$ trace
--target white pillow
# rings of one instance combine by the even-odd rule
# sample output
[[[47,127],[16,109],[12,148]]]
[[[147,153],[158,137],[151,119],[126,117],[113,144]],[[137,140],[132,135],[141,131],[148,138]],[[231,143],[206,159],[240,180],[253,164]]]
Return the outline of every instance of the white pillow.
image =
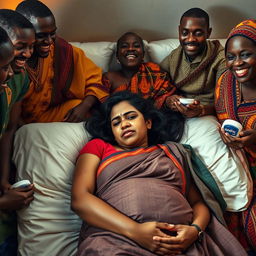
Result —
[[[170,54],[172,50],[173,50],[179,46],[179,40],[177,39],[164,39],[166,40],[150,41],[148,45],[148,52],[151,59],[154,63],[160,64],[163,59]]]
[[[42,256],[57,255],[71,256],[76,254],[77,246],[81,224],[80,218],[72,211],[70,207],[72,176],[79,150],[83,147],[90,137],[84,128],[83,123],[55,123],[45,123],[29,124],[22,127],[17,131],[15,136],[13,160],[17,167],[17,180],[28,179],[35,185],[36,190],[34,194],[34,199],[28,207],[22,210],[18,211],[18,223],[19,255],[25,256],[30,255],[38,255]]]
[[[241,150],[236,152],[230,149],[223,143],[218,130],[218,120],[213,116],[206,116],[198,118],[189,118],[186,120],[185,131],[181,143],[187,144],[191,145],[194,150],[208,168],[216,182],[227,205],[226,211],[241,211],[246,209],[252,198],[252,191],[253,185],[246,159]]]
[[[115,46],[115,43],[111,42],[89,42],[85,43],[75,42],[69,42],[73,45],[82,49],[89,58],[97,65],[103,69],[103,72],[107,72],[111,61]]]

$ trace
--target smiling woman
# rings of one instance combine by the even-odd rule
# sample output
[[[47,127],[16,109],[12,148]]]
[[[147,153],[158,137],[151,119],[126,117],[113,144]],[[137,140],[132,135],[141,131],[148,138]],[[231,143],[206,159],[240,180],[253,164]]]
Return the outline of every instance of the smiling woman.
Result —
[[[240,84],[242,88],[243,100],[246,101],[251,100],[256,98],[255,83],[256,85],[256,44],[252,40],[248,40],[245,36],[236,36],[229,39],[226,49],[226,59],[227,67],[229,68]]]
[[[103,84],[108,88],[110,93],[118,91],[128,90],[134,93],[138,93],[145,98],[151,98],[154,100],[157,107],[161,107],[164,105],[166,98],[170,95],[175,91],[174,86],[170,83],[168,74],[160,69],[160,68],[157,64],[150,62],[144,63],[144,56],[145,52],[142,38],[138,35],[132,32],[127,32],[120,37],[117,42],[116,56],[119,63],[120,63],[121,67],[118,71],[110,71],[104,74],[103,75]]]
[[[238,138],[232,137],[222,130],[220,132],[223,141],[230,147],[235,149],[244,148],[248,157],[251,169],[251,174],[254,180],[256,176],[256,95],[256,20],[245,20],[237,25],[230,33],[225,48],[226,58],[226,62],[229,69],[219,78],[216,88],[216,103],[215,101],[216,110],[219,120],[223,123],[225,119],[234,119],[242,124],[244,131],[240,132]],[[255,224],[256,202],[254,198],[247,210],[240,214],[236,213],[228,214],[227,219],[230,230],[236,234],[239,238],[243,237],[244,246],[247,246],[248,241],[254,250],[256,250],[256,226]],[[256,191],[256,188],[254,184],[254,196]]]

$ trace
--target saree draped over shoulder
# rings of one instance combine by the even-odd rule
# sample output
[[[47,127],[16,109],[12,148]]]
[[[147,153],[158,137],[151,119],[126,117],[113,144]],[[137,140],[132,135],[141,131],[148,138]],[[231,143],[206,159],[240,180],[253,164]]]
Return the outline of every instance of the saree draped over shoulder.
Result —
[[[140,223],[151,221],[158,221],[176,224],[184,224],[188,225],[192,222],[193,216],[192,209],[186,198],[190,185],[190,178],[188,165],[180,149],[182,146],[172,143],[168,144],[153,146],[145,149],[141,148],[129,151],[117,152],[102,160],[97,173],[97,178],[96,195],[116,209],[132,219]],[[78,256],[87,255],[95,256],[100,255],[108,256],[121,255],[136,255],[151,256],[155,254],[141,247],[133,241],[125,237],[115,233],[88,225],[85,222],[81,230]],[[246,255],[243,249],[234,237],[213,217],[208,230],[205,234],[202,242],[196,242],[182,255],[240,255]]]
[[[239,84],[231,72],[232,71],[227,70],[219,79],[216,87],[215,96],[215,105],[216,111],[218,118],[221,123],[226,119],[232,119],[240,122],[245,130],[250,129],[256,129],[256,101],[246,102],[242,101],[241,92]],[[250,166],[250,170],[253,180],[253,193],[254,195],[251,203],[247,210],[239,214],[232,213],[229,217],[230,218],[229,222],[230,222],[229,228],[238,238],[242,240],[244,236],[243,233],[245,232],[246,237],[250,242],[256,252],[256,144],[244,147]]]
[[[140,95],[144,98],[150,98],[154,100],[156,107],[161,108],[164,103],[167,97],[173,94],[176,88],[170,83],[170,79],[167,73],[161,70],[159,65],[151,62],[142,63],[140,67],[138,72],[132,77],[129,84],[121,84],[113,91],[110,90],[111,86],[110,82],[104,74],[102,80],[104,85],[109,89],[111,93],[119,91],[128,90],[132,92]]]
[[[51,46],[51,50],[47,58],[39,58],[38,65],[35,70],[28,67],[27,68],[31,82],[29,91],[28,92],[23,103],[23,118],[26,123],[37,122],[46,122],[63,121],[64,117],[69,110],[80,104],[85,97],[90,95],[96,97],[99,101],[103,101],[108,95],[101,82],[102,76],[102,70],[97,66],[87,57],[85,55],[82,49],[73,46],[61,38],[57,37],[55,43]]]

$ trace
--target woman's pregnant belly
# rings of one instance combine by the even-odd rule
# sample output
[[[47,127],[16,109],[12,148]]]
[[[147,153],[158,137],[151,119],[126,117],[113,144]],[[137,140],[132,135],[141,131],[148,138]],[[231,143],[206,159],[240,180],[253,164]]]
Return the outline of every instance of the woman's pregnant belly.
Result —
[[[123,180],[111,185],[101,196],[102,199],[127,216],[139,222],[154,221],[168,222],[174,224],[189,224],[192,220],[192,209],[186,199],[178,189],[168,182],[153,178],[132,178],[130,179]]]

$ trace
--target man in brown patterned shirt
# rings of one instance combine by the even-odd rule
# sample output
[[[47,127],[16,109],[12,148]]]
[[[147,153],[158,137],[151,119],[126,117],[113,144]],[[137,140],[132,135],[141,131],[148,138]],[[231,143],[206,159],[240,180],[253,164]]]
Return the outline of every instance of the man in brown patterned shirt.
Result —
[[[167,101],[167,103],[173,110],[181,112],[185,117],[194,117],[214,114],[214,90],[216,82],[219,76],[226,70],[224,54],[224,49],[217,40],[212,41],[208,40],[212,30],[209,26],[209,15],[203,10],[199,8],[192,8],[185,12],[180,19],[179,34],[180,46],[171,52],[170,55],[165,58],[160,65],[164,69],[169,72],[173,83],[174,83],[178,90],[178,94],[170,96]],[[179,100],[181,98],[191,98],[195,99],[194,103],[189,105],[182,105]]]

